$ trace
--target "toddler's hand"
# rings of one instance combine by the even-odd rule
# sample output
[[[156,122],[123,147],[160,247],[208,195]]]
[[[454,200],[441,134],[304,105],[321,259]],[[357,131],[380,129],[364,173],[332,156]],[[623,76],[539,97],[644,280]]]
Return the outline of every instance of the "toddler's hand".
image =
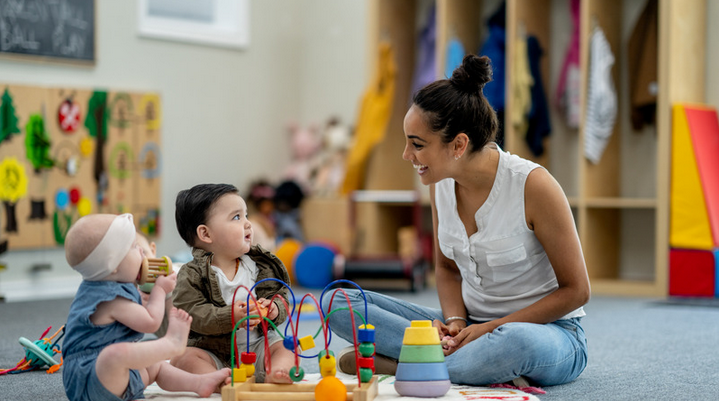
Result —
[[[167,294],[171,293],[174,289],[176,285],[177,277],[177,273],[173,273],[167,276],[161,276],[156,279],[155,285],[153,289],[158,287],[162,288],[165,292]]]
[[[257,315],[258,313],[255,305],[253,301],[250,301],[249,314],[247,312],[247,305],[242,301],[236,301],[233,307],[234,315],[235,319],[235,323],[239,321],[249,315]],[[253,329],[259,322],[260,324],[260,319],[256,318],[251,318],[242,323],[241,327],[246,328],[249,320],[249,330]]]
[[[268,299],[260,298],[258,301],[260,305],[264,310],[263,312],[270,320],[274,320],[278,315],[278,309],[277,304]]]

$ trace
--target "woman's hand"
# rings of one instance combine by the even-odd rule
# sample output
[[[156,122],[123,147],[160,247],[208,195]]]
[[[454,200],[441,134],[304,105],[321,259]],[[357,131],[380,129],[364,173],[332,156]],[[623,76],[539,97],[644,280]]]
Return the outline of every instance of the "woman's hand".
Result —
[[[460,348],[486,334],[491,332],[494,328],[494,324],[486,323],[474,324],[464,328],[457,334],[447,341],[447,345],[448,349],[444,350],[445,356],[451,354]],[[465,325],[462,321],[461,325]],[[455,323],[454,321],[449,324]]]

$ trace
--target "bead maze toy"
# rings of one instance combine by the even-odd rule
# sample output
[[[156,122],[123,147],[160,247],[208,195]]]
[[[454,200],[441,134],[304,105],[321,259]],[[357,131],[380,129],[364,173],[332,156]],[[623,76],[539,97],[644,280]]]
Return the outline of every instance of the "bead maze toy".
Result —
[[[442,347],[436,329],[432,326],[432,322],[428,320],[417,320],[411,322],[411,326],[405,329],[401,351],[396,373],[395,390],[402,396],[429,398],[443,396],[450,389],[451,385]]]
[[[329,301],[328,313],[324,315],[322,306],[312,294],[303,295],[293,326],[293,315],[296,304],[294,294],[288,284],[273,278],[258,281],[251,290],[241,285],[236,291],[243,287],[247,292],[247,316],[236,322],[232,315],[233,329],[231,339],[231,364],[232,368],[231,384],[222,387],[222,401],[231,401],[251,399],[258,400],[302,400],[335,401],[347,400],[360,401],[373,401],[378,392],[377,378],[373,376],[375,347],[374,340],[374,327],[368,323],[366,296],[364,316],[353,309],[346,293],[340,288],[335,289]],[[279,384],[257,383],[255,379],[255,368],[256,354],[249,351],[249,340],[246,353],[242,352],[238,362],[236,358],[237,346],[235,339],[237,329],[241,327],[250,329],[249,321],[243,326],[245,320],[261,318],[260,326],[265,336],[265,371],[269,374],[271,366],[267,336],[268,324],[275,328],[283,339],[284,346],[295,354],[295,365],[290,369],[289,376],[293,383]],[[331,336],[328,320],[331,315],[339,310],[348,310],[353,327],[357,327],[355,323],[355,313],[364,323],[353,333],[355,350],[357,361],[357,385],[347,386],[336,377],[336,360],[334,354],[329,348]],[[272,297],[271,302],[278,298],[287,310],[288,322],[283,336],[268,316],[250,315],[250,302],[258,303],[251,291],[259,284],[269,280],[276,281],[288,288],[293,300],[293,306],[291,311],[285,299],[278,294]],[[303,302],[309,297],[314,301],[320,314],[321,326],[314,336],[309,335],[298,339],[297,334]],[[304,372],[299,363],[300,358],[317,358],[322,378],[318,383],[296,383],[304,379]],[[300,355],[300,350],[306,351],[315,347],[314,339],[323,332],[324,348],[315,355]],[[348,307],[332,309],[332,302],[337,292],[342,292],[347,300]],[[364,297],[364,293],[358,285],[348,280],[337,280],[329,283],[324,289],[319,299],[324,299],[325,293],[338,283],[345,283],[353,285],[358,288]],[[293,332],[289,336],[287,330]],[[249,339],[249,329],[247,335]]]
[[[152,289],[156,280],[159,276],[168,276],[172,271],[172,262],[170,258],[166,256],[159,258],[144,258],[136,281],[139,286],[141,291],[149,293]]]
[[[64,325],[59,329],[49,338],[42,338],[49,332],[51,327],[47,328],[40,337],[40,339],[33,342],[24,337],[19,337],[19,342],[25,349],[25,357],[14,367],[10,369],[0,370],[0,375],[21,373],[42,368],[48,365],[47,373],[50,374],[56,372],[62,364],[62,360],[58,363],[53,357],[61,352],[58,342],[64,335]],[[59,333],[59,337],[55,338]]]

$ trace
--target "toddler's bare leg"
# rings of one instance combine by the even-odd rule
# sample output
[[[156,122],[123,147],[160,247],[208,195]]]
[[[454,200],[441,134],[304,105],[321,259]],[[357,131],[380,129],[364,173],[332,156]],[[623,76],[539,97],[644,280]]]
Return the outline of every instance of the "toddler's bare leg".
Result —
[[[294,354],[290,351],[286,349],[281,341],[274,343],[270,348],[271,362],[271,371],[264,380],[269,383],[291,383],[292,381],[289,375],[289,371],[294,364]]]
[[[157,363],[182,354],[185,350],[192,318],[185,311],[174,309],[169,312],[169,322],[167,334],[159,340],[135,343],[118,343],[110,345],[101,351],[96,362],[96,372],[101,383],[112,393],[119,396],[123,394],[129,382],[129,369],[143,370]],[[143,372],[143,380],[149,375]],[[151,384],[148,381],[145,385]]]
[[[197,393],[200,397],[204,398],[208,397],[219,389],[221,384],[225,384],[231,372],[229,368],[224,368],[220,370],[215,370],[210,373],[202,374],[195,374],[184,371],[173,366],[165,362],[159,362],[148,369],[150,382],[155,381],[163,389],[169,391],[189,391]]]
[[[191,373],[200,374],[210,373],[217,371],[217,367],[216,363],[207,352],[202,349],[194,347],[188,347],[184,353],[171,359],[170,364],[180,369]]]

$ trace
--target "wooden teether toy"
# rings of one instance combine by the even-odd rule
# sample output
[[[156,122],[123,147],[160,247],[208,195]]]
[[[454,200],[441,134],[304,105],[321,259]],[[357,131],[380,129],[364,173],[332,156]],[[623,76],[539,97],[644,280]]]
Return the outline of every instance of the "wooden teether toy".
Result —
[[[159,276],[166,276],[170,274],[171,270],[172,262],[169,257],[165,256],[160,258],[145,258],[142,263],[141,270],[138,276],[137,283],[141,285],[148,283],[154,283]]]

